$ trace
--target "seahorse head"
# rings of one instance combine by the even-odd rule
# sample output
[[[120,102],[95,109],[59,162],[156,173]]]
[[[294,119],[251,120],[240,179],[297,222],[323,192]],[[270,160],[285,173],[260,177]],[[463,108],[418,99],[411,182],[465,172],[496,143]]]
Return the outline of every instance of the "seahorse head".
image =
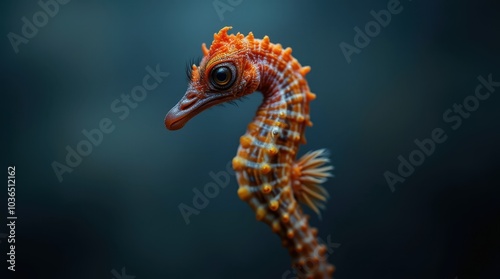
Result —
[[[226,102],[235,100],[255,91],[260,83],[260,78],[257,65],[249,59],[249,55],[254,38],[251,32],[246,37],[241,33],[228,35],[227,32],[232,27],[224,27],[218,33],[214,34],[214,39],[209,50],[204,43],[202,46],[203,57],[199,66],[192,65],[191,70],[190,79],[186,93],[181,99],[168,113],[165,118],[165,124],[168,129],[175,130],[182,128],[189,120],[201,112],[212,106]]]

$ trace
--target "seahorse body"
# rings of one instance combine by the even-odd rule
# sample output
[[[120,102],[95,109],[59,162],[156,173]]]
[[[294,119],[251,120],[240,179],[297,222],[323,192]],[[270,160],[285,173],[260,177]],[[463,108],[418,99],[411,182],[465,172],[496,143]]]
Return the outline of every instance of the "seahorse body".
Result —
[[[315,94],[310,92],[305,76],[310,70],[310,66],[302,67],[291,54],[291,48],[283,49],[281,45],[271,43],[267,35],[262,39],[256,39],[251,32],[246,36],[239,33],[235,35],[226,34],[231,27],[223,27],[214,37],[210,50],[203,43],[202,48],[204,56],[199,66],[193,65],[191,71],[191,80],[186,93],[176,106],[170,110],[165,119],[166,128],[173,130],[180,129],[190,119],[208,107],[237,99],[256,91],[262,92],[264,99],[253,120],[248,126],[245,134],[241,136],[238,151],[232,162],[239,183],[238,196],[249,204],[256,214],[256,219],[265,222],[281,238],[283,246],[288,249],[292,259],[292,264],[297,270],[300,278],[330,278],[335,268],[326,261],[326,247],[317,241],[317,230],[308,225],[308,216],[303,213],[298,201],[308,206],[318,213],[329,194],[321,185],[327,178],[332,167],[325,164],[329,162],[323,149],[308,153],[296,161],[296,155],[300,144],[305,142],[304,130],[306,126],[312,126],[309,114],[309,102],[315,99]]]

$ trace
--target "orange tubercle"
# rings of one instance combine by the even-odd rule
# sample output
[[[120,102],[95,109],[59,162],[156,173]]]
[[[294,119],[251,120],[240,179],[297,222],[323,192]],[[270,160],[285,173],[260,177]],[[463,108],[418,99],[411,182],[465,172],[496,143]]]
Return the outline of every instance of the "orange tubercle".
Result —
[[[281,230],[281,226],[278,220],[274,220],[276,221],[273,221],[272,226],[272,231],[276,233],[277,233]]]
[[[247,148],[251,146],[252,140],[249,136],[248,136],[245,135],[240,137],[240,143],[243,148]]]
[[[303,67],[299,70],[301,75],[304,76],[305,76],[310,72],[311,68],[310,66],[306,66],[304,67]]]
[[[237,156],[233,158],[232,163],[233,169],[237,170],[241,170],[245,167],[245,163],[243,162],[242,158],[241,158]]]
[[[263,220],[267,213],[266,210],[263,206],[261,206],[257,208],[256,213],[256,219],[260,221]]]
[[[307,92],[306,95],[306,96],[308,100],[308,101],[312,101],[312,100],[316,99],[316,94],[315,94],[311,92]]]
[[[264,183],[261,189],[261,191],[265,194],[267,194],[271,192],[272,190],[272,186],[268,183]]]
[[[272,145],[268,147],[267,151],[269,155],[273,156],[277,154],[278,152],[278,150],[276,146],[274,145]]]
[[[283,213],[281,217],[282,222],[284,223],[288,223],[290,219],[289,214],[287,213]]]
[[[208,56],[209,54],[209,49],[207,48],[205,43],[203,43],[202,46],[202,52],[204,56]]]
[[[240,199],[246,201],[250,199],[251,198],[251,194],[248,188],[249,187],[244,186],[242,187],[240,187],[237,192]]]
[[[264,163],[260,166],[260,170],[262,174],[268,174],[271,170],[272,168],[271,167],[268,163]]]
[[[279,201],[277,200],[273,200],[269,202],[269,208],[273,211],[274,211],[278,210],[279,206]]]

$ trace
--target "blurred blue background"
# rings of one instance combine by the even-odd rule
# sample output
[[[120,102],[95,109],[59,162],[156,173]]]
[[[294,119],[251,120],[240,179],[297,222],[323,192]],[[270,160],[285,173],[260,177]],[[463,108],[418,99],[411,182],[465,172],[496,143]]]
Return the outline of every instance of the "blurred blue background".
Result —
[[[326,185],[331,195],[321,221],[313,215],[310,222],[319,229],[320,238],[336,243],[329,260],[337,266],[336,278],[498,278],[500,271],[499,141],[500,87],[454,130],[443,119],[444,112],[474,93],[480,75],[500,81],[500,49],[498,8],[490,1],[401,1],[402,12],[392,15],[391,22],[348,62],[338,46],[342,41],[354,46],[355,26],[362,28],[373,18],[369,11],[387,9],[388,1],[170,1],[72,1],[60,7],[27,43],[19,43],[17,54],[9,39],[9,32],[22,36],[23,16],[32,22],[34,14],[42,10],[37,1],[2,1],[1,10],[3,42],[1,66],[2,92],[2,168],[15,164],[17,188],[17,278],[117,278],[123,267],[136,278],[293,278],[288,253],[281,246],[278,237],[264,224],[256,221],[252,210],[236,196],[237,182],[232,174],[228,185],[186,224],[177,206],[182,203],[192,206],[193,189],[201,190],[214,179],[208,173],[224,171],[236,152],[239,136],[243,134],[262,97],[258,93],[236,106],[216,107],[199,115],[177,132],[165,130],[163,117],[185,92],[187,81],[185,75],[186,62],[201,55],[200,43],[211,44],[214,32],[227,25],[233,26],[232,32],[253,32],[258,39],[268,34],[273,42],[292,47],[294,56],[304,65],[310,65],[309,86],[319,97],[311,104],[311,116],[315,126],[306,130],[308,142],[299,152],[328,147],[336,175]],[[406,158],[416,147],[413,140],[429,138],[434,128],[442,128],[449,138],[392,192],[383,174],[387,171],[397,173],[399,154]],[[52,168],[53,161],[65,164],[66,146],[74,148],[85,138],[81,131],[95,129],[103,118],[109,118],[115,127],[72,172],[63,174],[61,183]],[[122,120],[111,109],[112,103],[141,83],[148,65],[170,74]],[[2,259],[0,278],[11,278]],[[1,202],[0,219],[5,221],[7,202]],[[214,6],[223,3],[231,8],[219,14]],[[0,260],[7,254],[7,242],[2,240]],[[7,189],[0,191],[0,201],[6,201]],[[2,224],[0,233],[8,233]]]

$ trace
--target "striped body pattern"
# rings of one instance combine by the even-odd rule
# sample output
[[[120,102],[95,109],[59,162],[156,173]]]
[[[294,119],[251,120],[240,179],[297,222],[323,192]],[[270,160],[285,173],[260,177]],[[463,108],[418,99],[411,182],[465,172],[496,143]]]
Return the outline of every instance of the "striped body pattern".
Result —
[[[240,199],[248,203],[255,213],[256,219],[265,223],[280,237],[283,246],[288,249],[299,278],[331,278],[335,268],[326,261],[326,247],[317,241],[317,230],[309,226],[308,216],[303,213],[301,204],[308,206],[318,214],[329,194],[321,185],[330,175],[331,166],[327,165],[329,161],[324,150],[310,152],[296,160],[299,145],[306,143],[304,132],[307,126],[312,126],[309,113],[309,103],[317,97],[310,91],[305,77],[311,67],[303,67],[291,54],[291,48],[283,49],[281,45],[271,43],[267,35],[262,39],[256,39],[251,32],[246,36],[239,33],[235,35],[227,35],[229,27],[224,27],[214,36],[214,40],[209,50],[203,43],[202,49],[204,56],[199,66],[193,65],[191,69],[191,80],[185,95],[167,115],[164,122],[170,130],[180,129],[188,120],[203,110],[217,104],[234,100],[256,91],[262,92],[264,99],[255,116],[248,126],[245,134],[240,137],[240,145],[232,163],[237,176],[239,187],[237,192]]]

